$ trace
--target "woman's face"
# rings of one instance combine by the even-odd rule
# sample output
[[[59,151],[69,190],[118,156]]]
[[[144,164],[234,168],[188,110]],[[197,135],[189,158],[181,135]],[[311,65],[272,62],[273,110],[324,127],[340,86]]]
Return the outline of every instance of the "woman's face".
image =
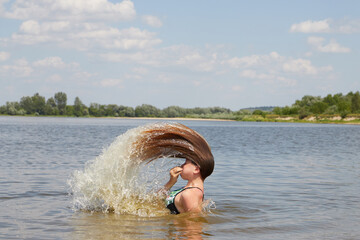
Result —
[[[181,165],[182,170],[183,169],[181,173],[181,177],[186,180],[188,180],[193,174],[197,167],[194,163],[191,162],[193,161],[187,160],[186,160],[184,164]]]

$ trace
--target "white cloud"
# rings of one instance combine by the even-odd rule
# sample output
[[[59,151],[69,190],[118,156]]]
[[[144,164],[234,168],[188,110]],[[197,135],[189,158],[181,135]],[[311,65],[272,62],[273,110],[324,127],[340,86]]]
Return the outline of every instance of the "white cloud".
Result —
[[[80,80],[85,81],[92,77],[96,76],[96,74],[91,73],[84,71],[77,71],[73,76],[74,79],[82,79]]]
[[[151,66],[152,70],[160,68],[170,68],[176,71],[185,72],[191,71],[194,72],[214,72],[221,64],[213,58],[212,54],[206,53],[192,52],[184,46],[172,46],[174,47],[155,49],[149,49],[142,51],[131,53],[112,53],[100,54],[100,58],[106,61],[113,62],[128,63],[135,64],[138,66]],[[136,69],[132,69],[133,74],[127,74],[125,78],[140,79],[145,79],[144,75],[154,74],[146,68],[142,67],[137,67]],[[168,82],[173,79],[159,77],[157,76],[152,76],[151,79],[163,82]]]
[[[242,92],[244,89],[244,87],[239,85],[235,85],[231,87],[231,90],[235,92]]]
[[[316,21],[312,21],[310,20],[302,22],[297,24],[293,24],[290,28],[290,32],[294,32],[311,33],[318,32],[316,33],[322,32],[322,33],[326,32],[330,32],[330,20],[328,19],[324,19],[326,20]]]
[[[123,87],[122,84],[122,80],[120,79],[105,79],[100,81],[100,85],[103,87],[117,87],[121,88]]]
[[[141,67],[136,67],[132,69],[132,72],[136,74],[145,75],[149,73],[149,70],[147,68]]]
[[[61,68],[65,67],[65,64],[60,57],[50,57],[40,60],[37,61],[33,63],[34,66],[39,67],[48,67]]]
[[[70,70],[73,70],[78,68],[79,66],[79,64],[75,62],[67,63],[66,63],[59,57],[48,57],[34,62],[31,64],[35,67],[51,68],[55,68],[62,69],[66,68]]]
[[[330,43],[329,43],[325,45],[324,43],[325,39],[321,37],[308,37],[308,43],[318,51],[322,52],[333,53],[347,53],[351,51],[350,48],[344,47],[339,44],[334,40],[330,40]]]
[[[63,81],[61,80],[63,80],[61,76],[57,74],[53,74],[55,75],[51,75],[48,79],[47,77],[46,82],[51,83],[58,83]]]
[[[341,33],[345,33],[349,34],[354,33],[359,33],[360,31],[360,19],[351,19],[353,20],[346,19],[348,20],[339,21],[336,25],[337,32]]]
[[[27,60],[23,59],[18,59],[11,65],[6,65],[0,66],[0,75],[4,74],[4,75],[8,76],[11,75],[17,77],[26,77],[30,75],[34,70],[33,69],[29,64]]]
[[[215,73],[221,72],[223,76],[227,74],[238,75],[243,80],[253,80],[252,82],[256,84],[274,84],[286,86],[293,86],[297,84],[298,78],[307,75],[315,76],[319,78],[323,77],[334,69],[330,66],[314,66],[310,60],[300,58],[296,59],[289,57],[283,56],[276,52],[272,52],[262,55],[254,55],[239,57],[230,57],[226,55],[220,55],[215,52],[211,52],[210,48],[205,51],[200,49],[196,49],[182,45],[178,45],[165,48],[153,49],[131,53],[112,53],[102,54],[100,57],[107,61],[133,63],[140,65],[149,65],[157,68],[168,67],[184,68],[191,71]]]
[[[7,0],[0,0],[0,17],[1,15],[5,10],[3,4],[9,1]]]
[[[267,83],[272,84],[279,83],[283,85],[292,86],[296,85],[297,81],[293,79],[288,78],[281,76],[284,73],[278,72],[277,72],[257,73],[255,70],[251,70],[247,69],[249,70],[244,70],[240,73],[240,77],[249,79],[253,79],[258,80],[255,82],[260,84],[264,83]]]
[[[227,62],[231,67],[236,68],[245,68],[254,66],[265,65],[269,64],[271,62],[283,61],[283,57],[281,56],[276,52],[271,52],[270,54],[266,55],[254,55],[242,57],[241,58],[235,57],[228,60]]]
[[[276,76],[281,76],[282,72],[288,73],[290,72],[300,74],[307,74],[314,75],[320,72],[319,70],[324,71],[327,69],[323,68],[318,68],[312,65],[311,61],[306,59],[295,59],[288,57],[282,56],[275,52],[271,52],[270,54],[266,55],[255,55],[247,56],[240,58],[236,57],[228,60],[226,62],[230,67],[235,68],[243,69],[240,73],[241,77],[253,79],[276,79]],[[262,73],[257,73],[258,70]]]
[[[108,49],[118,49],[127,50],[136,48],[141,49],[147,48],[155,45],[161,43],[160,39],[156,38],[155,33],[131,27],[126,29],[120,29],[107,25],[106,20],[113,22],[120,20],[132,20],[136,15],[133,2],[126,0],[119,3],[112,3],[107,0],[45,0],[17,0],[10,4],[10,10],[2,13],[2,17],[8,18],[23,19],[24,21],[20,26],[18,32],[12,34],[11,38],[1,38],[0,42],[9,45],[21,44],[25,45],[46,44],[44,43],[54,44],[60,47],[71,48],[82,51],[101,48]]]
[[[309,57],[313,56],[313,53],[309,51],[310,52],[306,52],[304,55],[307,57]]]
[[[120,49],[124,50],[135,49],[142,49],[149,48],[162,42],[160,39],[156,38],[155,33],[132,27],[121,30],[101,24],[91,23],[83,23],[71,24],[68,22],[63,21],[59,22],[45,22],[41,23],[34,20],[30,20],[23,23],[20,27],[20,32],[12,35],[11,42],[20,44],[29,45],[40,43],[50,43],[55,44],[61,47],[69,48],[73,48],[84,51],[85,50],[102,48],[107,49]]]
[[[235,68],[248,67],[259,64],[260,60],[260,56],[256,55],[251,55],[253,56],[248,56],[240,58],[239,57],[235,57],[228,60],[228,64],[229,63],[231,67]]]
[[[201,85],[201,81],[196,81],[196,80],[192,82],[193,85],[197,87]]]
[[[145,23],[150,26],[153,27],[159,28],[160,27],[163,25],[161,20],[155,16],[145,15],[147,16],[143,16],[142,18]]]
[[[207,72],[212,71],[216,62],[216,56],[204,56],[197,52],[190,52],[190,53],[179,57],[176,61],[176,65],[179,65],[186,66],[190,69],[197,71],[203,72]]]
[[[279,83],[280,82],[284,84],[289,86],[293,86],[297,85],[297,80],[289,78],[284,77],[282,76],[278,76],[277,78],[276,76],[276,81],[277,79]]]
[[[46,44],[59,47],[91,52],[92,51],[103,52],[117,50],[129,51],[138,49],[142,50],[149,49],[163,41],[157,37],[156,33],[133,27],[121,29],[108,25],[107,20],[114,22],[120,20],[132,20],[136,15],[133,1],[125,0],[119,3],[113,3],[109,0],[44,0],[16,0],[8,4],[9,8],[4,10],[1,16],[7,18],[23,19],[24,21],[20,26],[18,31],[12,34],[10,38],[1,38],[0,42],[7,46],[20,44],[23,45],[29,45]],[[162,23],[154,16],[145,16],[144,19],[148,24],[159,27]]]
[[[245,70],[240,73],[240,76],[246,78],[252,78],[250,79],[256,78],[257,74],[256,75],[256,71],[252,70],[248,69],[250,70]]]
[[[170,46],[170,47],[155,49],[146,49],[142,51],[127,53],[111,53],[101,54],[100,57],[106,61],[115,62],[133,62],[139,64],[148,65],[156,67],[174,66],[178,66],[184,67],[191,70],[201,72],[208,72],[213,70],[219,62],[217,59],[217,55],[212,52],[201,52],[197,49],[196,49],[183,45]]]
[[[26,82],[30,83],[35,82],[48,82],[52,83],[63,82],[64,76],[68,76],[65,78],[68,80],[75,80],[79,82],[83,82],[90,78],[93,74],[82,72],[78,63],[74,62],[67,63],[63,61],[60,57],[48,57],[43,59],[32,62],[27,61],[25,58],[15,60],[10,64],[4,65],[0,65],[0,76],[13,77],[25,77],[27,78]],[[29,79],[30,76],[34,79]]]
[[[21,32],[25,34],[29,34],[36,35],[45,33],[50,32],[62,32],[68,30],[70,30],[70,22],[68,21],[61,21],[45,22],[41,24],[37,21],[33,20],[30,20],[23,22],[20,27],[20,32]]]
[[[356,33],[360,32],[360,19],[345,19],[341,20],[323,19],[325,20],[315,21],[309,20],[291,25],[290,30],[290,32],[313,33],[342,33],[347,34]]]
[[[5,61],[10,58],[10,53],[6,52],[0,52],[0,61]]]
[[[138,64],[148,65],[153,66],[161,66],[165,63],[161,60],[163,59],[160,55],[159,57],[160,52],[152,50],[147,50],[142,51],[133,53],[116,53],[112,52],[101,54],[98,56],[102,59],[106,61],[113,62],[128,62],[126,63],[132,62]]]
[[[136,15],[134,5],[131,1],[125,0],[119,3],[113,3],[107,0],[51,0],[53,1],[45,0],[16,0],[11,6],[11,11],[4,11],[2,15],[8,18],[25,20],[26,19],[34,19],[41,20],[39,19],[56,20],[109,20],[113,21],[126,20],[132,20]]]
[[[302,59],[294,59],[288,61],[283,64],[283,69],[285,72],[289,72],[300,73],[309,74],[313,75],[318,73],[318,70],[312,65],[310,60]]]
[[[164,83],[168,83],[172,82],[172,80],[170,76],[163,74],[159,74],[156,79],[157,82],[163,83],[166,84]]]

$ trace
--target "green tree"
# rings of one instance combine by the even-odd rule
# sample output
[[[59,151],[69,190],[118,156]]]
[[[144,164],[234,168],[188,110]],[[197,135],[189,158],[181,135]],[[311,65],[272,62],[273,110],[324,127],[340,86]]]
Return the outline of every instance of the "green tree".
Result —
[[[295,105],[293,106],[286,106],[283,108],[282,109],[282,115],[295,115],[299,113],[300,107]]]
[[[57,107],[55,100],[53,97],[52,97],[48,99],[46,103],[48,105],[54,108]]]
[[[106,116],[106,105],[101,105],[97,103],[91,103],[88,111],[91,116],[99,117],[103,116]]]
[[[6,114],[11,115],[17,115],[19,110],[20,110],[20,104],[17,102],[6,102]]]
[[[328,108],[328,104],[324,102],[318,102],[314,103],[310,108],[310,111],[315,114],[320,114],[324,113],[324,111]]]
[[[96,103],[91,103],[89,109],[89,114],[92,116],[98,116],[100,107],[100,105]]]
[[[119,106],[119,108],[118,112],[119,116],[124,117],[135,117],[135,112],[134,108],[125,106]]]
[[[82,102],[79,97],[76,97],[74,102],[73,113],[74,115],[78,117],[83,116],[85,107],[83,103]]]
[[[303,107],[299,109],[299,119],[303,119],[307,117],[311,114],[305,107]]]
[[[335,94],[333,97],[334,103],[336,105],[338,105],[339,102],[342,101],[343,97],[342,93],[337,93],[339,94]]]
[[[161,115],[161,111],[157,108],[154,106],[147,104],[142,104],[141,106],[137,106],[135,109],[135,116],[138,117],[160,117]]]
[[[191,114],[192,114],[201,115],[199,116],[204,115],[211,114],[211,112],[210,108],[206,108],[194,107],[196,108],[188,109],[188,113]]]
[[[173,118],[174,117],[185,117],[186,115],[186,109],[182,108],[178,106],[170,106],[162,110],[162,115],[165,117]]]
[[[119,116],[119,107],[115,104],[108,104],[110,105],[106,105],[105,110],[105,116],[117,116],[115,115]]]
[[[59,92],[54,95],[54,99],[57,107],[61,115],[62,115],[66,114],[67,98],[67,97],[66,93],[60,92]]]
[[[59,113],[59,111],[56,105],[55,101],[53,97],[52,97],[48,99],[45,106],[45,114],[48,115],[58,115]]]
[[[351,109],[352,113],[356,113],[360,112],[360,94],[358,90],[353,96],[351,102]]]
[[[335,114],[339,112],[336,105],[331,105],[333,106],[329,106],[325,111],[324,114]]]
[[[341,99],[337,104],[338,111],[343,115],[345,114],[345,115],[351,112],[351,103],[343,99]]]
[[[45,107],[46,103],[45,101],[45,97],[39,95],[39,93],[37,93],[30,99],[32,99],[33,105],[33,110],[40,115],[44,115],[45,113]]]
[[[322,101],[320,96],[314,97],[315,96],[306,95],[301,99],[303,100],[296,100],[295,104],[294,104],[295,106],[304,107],[309,107],[313,105],[313,104],[317,102],[321,102]]]
[[[33,97],[22,97],[20,103],[21,108],[23,108],[27,114],[34,114],[36,113],[41,115],[45,114],[45,99],[44,97],[39,95],[39,93],[37,93],[32,96]]]
[[[257,109],[253,111],[252,114],[253,115],[259,115],[263,117],[266,117],[266,113],[263,111],[259,109]]]
[[[277,115],[282,115],[282,109],[279,107],[275,107],[272,112]]]
[[[328,106],[332,106],[336,104],[336,102],[332,95],[330,94],[328,94],[323,100],[323,102],[328,104]]]
[[[210,112],[214,114],[217,113],[231,113],[231,110],[226,108],[218,107],[212,107],[211,109],[210,107]]]
[[[85,106],[83,109],[83,116],[87,116],[88,118],[89,114],[89,111],[87,107]]]
[[[6,106],[4,105],[2,106],[0,106],[0,114],[6,114],[7,112]]]
[[[65,113],[66,111],[66,115],[69,116],[74,116],[74,106],[68,105],[67,105],[64,111]]]
[[[27,114],[31,114],[35,113],[34,105],[33,100],[31,97],[27,96],[26,97],[22,97],[20,101],[20,106],[25,110]]]

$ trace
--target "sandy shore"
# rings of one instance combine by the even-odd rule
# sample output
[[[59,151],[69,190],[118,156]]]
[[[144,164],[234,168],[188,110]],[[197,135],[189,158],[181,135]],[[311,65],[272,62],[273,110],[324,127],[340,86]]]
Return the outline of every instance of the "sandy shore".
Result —
[[[139,120],[155,120],[162,121],[160,120],[173,121],[226,121],[232,121],[249,122],[253,122],[257,121],[256,119],[248,120],[241,120],[219,119],[215,119],[193,118],[159,118],[153,117],[155,118],[149,117],[89,117],[92,118],[115,119],[120,119]],[[289,117],[285,118],[266,119],[266,121],[262,121],[258,118],[259,122],[280,122],[301,123],[308,123],[329,124],[337,124],[356,125],[360,125],[360,122],[348,122],[351,120],[339,121],[332,121],[330,120],[326,122],[322,122],[315,119],[316,118],[311,118],[303,120],[299,120],[292,117]],[[35,116],[38,117],[70,117],[68,116]],[[11,116],[14,117],[36,117],[34,116]],[[10,115],[0,115],[5,117]]]
[[[178,121],[234,121],[236,120],[222,119],[213,119],[195,118],[161,118],[153,117],[155,118],[147,117],[100,117],[103,118],[119,119],[123,119],[140,120],[138,119],[147,120],[161,120]]]

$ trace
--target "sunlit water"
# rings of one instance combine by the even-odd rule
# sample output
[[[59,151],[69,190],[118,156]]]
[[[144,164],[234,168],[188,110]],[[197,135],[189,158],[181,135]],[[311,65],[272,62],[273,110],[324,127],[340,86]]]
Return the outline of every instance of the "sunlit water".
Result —
[[[133,214],[80,210],[74,207],[74,197],[69,184],[77,171],[84,171],[86,166],[104,153],[118,137],[130,129],[155,121],[147,120],[49,118],[0,117],[0,239],[190,239],[360,239],[360,126],[272,123],[219,122],[205,121],[180,121],[202,134],[208,141],[212,148],[216,163],[214,173],[205,182],[205,199],[210,199],[215,202],[217,208],[201,215],[178,215],[158,214],[153,216],[143,211]],[[156,166],[148,166],[140,171],[143,181],[151,181],[151,176],[159,180],[152,184],[160,186],[167,178],[167,170],[177,163],[159,161]],[[176,185],[180,186],[185,184],[181,181]]]

